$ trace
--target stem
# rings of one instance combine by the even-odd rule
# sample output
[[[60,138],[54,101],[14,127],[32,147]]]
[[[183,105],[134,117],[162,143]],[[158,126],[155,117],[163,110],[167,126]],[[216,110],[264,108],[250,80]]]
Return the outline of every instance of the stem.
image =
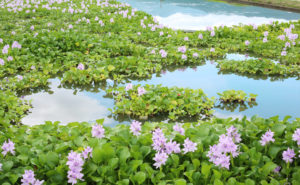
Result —
[[[233,157],[231,153],[230,154],[230,158],[232,167],[235,167]]]

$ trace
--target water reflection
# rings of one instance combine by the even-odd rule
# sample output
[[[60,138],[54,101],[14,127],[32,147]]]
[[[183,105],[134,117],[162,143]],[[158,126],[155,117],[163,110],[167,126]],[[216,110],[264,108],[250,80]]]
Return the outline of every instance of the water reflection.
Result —
[[[282,118],[287,115],[291,115],[293,118],[300,117],[300,82],[295,78],[284,78],[280,79],[268,78],[261,80],[261,78],[250,78],[233,74],[221,74],[214,64],[207,61],[206,65],[198,66],[170,66],[166,68],[164,73],[153,75],[152,79],[136,80],[130,81],[134,84],[160,84],[171,87],[174,86],[198,89],[201,88],[210,97],[214,96],[217,97],[217,93],[227,90],[244,90],[247,94],[251,93],[258,94],[256,104],[241,105],[237,104],[223,104],[217,103],[214,116],[225,118],[227,117],[240,118],[247,116],[259,115],[261,117],[267,118],[278,115]],[[89,86],[78,86],[70,84],[59,85],[59,80],[51,80],[49,87],[39,92],[31,91],[33,94],[25,96],[26,99],[32,99],[33,108],[31,113],[22,120],[23,123],[29,125],[45,123],[43,121],[59,121],[63,123],[78,121],[85,121],[92,122],[100,118],[105,118],[105,124],[112,126],[121,123],[128,124],[134,118],[126,115],[112,115],[108,108],[113,109],[114,105],[113,98],[105,94],[105,89],[110,86],[123,85],[117,84],[110,80],[105,83]],[[241,60],[254,58],[248,56],[237,54],[226,54],[227,59]],[[159,115],[154,117],[149,117],[147,121],[168,121],[167,115]],[[196,121],[201,117],[187,117],[177,121],[183,122]]]
[[[257,24],[262,24],[277,20],[280,21],[296,20],[300,19],[300,14],[296,13],[253,6],[248,6],[244,5],[240,6],[221,2],[216,2],[205,0],[187,0],[183,1],[179,0],[166,0],[162,1],[156,0],[120,0],[128,3],[133,7],[146,12],[156,17],[160,23],[175,29],[195,30],[204,29],[208,26],[218,26],[225,25],[229,26],[233,25],[254,23]]]

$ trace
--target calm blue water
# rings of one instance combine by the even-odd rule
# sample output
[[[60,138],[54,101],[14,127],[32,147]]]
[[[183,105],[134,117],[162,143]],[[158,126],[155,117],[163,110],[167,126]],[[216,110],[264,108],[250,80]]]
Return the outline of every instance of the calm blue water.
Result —
[[[172,28],[179,29],[195,30],[204,29],[208,26],[233,25],[237,25],[240,23],[247,24],[252,23],[259,24],[268,23],[276,20],[281,21],[296,20],[300,19],[300,14],[285,11],[246,5],[235,5],[226,3],[203,0],[155,0],[121,0],[121,2],[125,2],[129,4],[134,8],[148,13],[156,17],[159,21],[161,23]]]
[[[218,74],[219,70],[216,67],[214,62],[208,61],[206,65],[190,68],[181,68],[171,72],[167,70],[159,76],[154,76],[151,80],[133,81],[132,84],[161,84],[170,87],[174,86],[192,88],[196,89],[201,88],[209,97],[216,96],[218,92],[231,89],[242,90],[249,94],[250,93],[258,94],[257,101],[258,105],[240,112],[239,107],[233,111],[229,111],[215,108],[215,116],[225,118],[229,117],[238,118],[245,116],[249,117],[256,115],[266,118],[279,115],[281,119],[290,114],[294,118],[300,118],[300,81],[294,78],[282,79],[257,79],[250,77],[240,76],[232,74]],[[46,121],[59,121],[66,123],[76,121],[93,121],[100,118],[105,118],[105,124],[113,126],[119,123],[127,123],[130,118],[126,117],[125,120],[115,119],[108,117],[111,113],[106,109],[109,108],[113,109],[114,103],[112,99],[105,97],[105,92],[99,88],[96,92],[90,92],[64,88],[58,88],[59,84],[59,80],[51,80],[51,90],[55,93],[51,94],[43,92],[24,97],[27,99],[32,99],[33,108],[31,113],[22,120],[24,124],[40,124]],[[226,59],[244,59],[244,55],[228,54]],[[109,83],[107,85],[114,85]]]

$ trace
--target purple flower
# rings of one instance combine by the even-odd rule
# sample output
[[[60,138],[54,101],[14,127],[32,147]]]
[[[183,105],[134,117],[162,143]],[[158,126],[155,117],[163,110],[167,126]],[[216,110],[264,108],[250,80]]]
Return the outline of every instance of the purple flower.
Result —
[[[288,47],[291,47],[290,43],[288,42],[286,42],[285,45],[286,49]]]
[[[215,52],[215,50],[216,49],[212,48],[211,47],[210,52]]]
[[[285,35],[279,35],[277,38],[283,41],[285,40]]]
[[[92,153],[93,149],[88,146],[87,146],[82,153],[83,158],[86,159],[90,157],[92,157]]]
[[[141,34],[141,32],[139,32],[136,34],[140,36]]]
[[[198,56],[198,53],[193,53],[193,57],[196,58],[198,58],[199,54]]]
[[[8,53],[8,49],[11,47],[9,45],[5,45],[2,50],[2,54],[7,54]]]
[[[154,161],[155,161],[154,165],[156,168],[160,168],[162,166],[160,165],[164,165],[166,162],[168,158],[168,155],[166,153],[162,152],[159,152],[155,154]]]
[[[77,67],[77,69],[82,70],[84,70],[85,67],[84,66],[82,63],[79,63]]]
[[[0,43],[3,43],[3,39],[1,37],[0,39]]]
[[[230,157],[224,154],[222,154],[214,161],[216,162],[214,162],[216,166],[219,166],[224,168],[229,169],[230,163]]]
[[[251,43],[247,40],[245,42],[246,47],[247,46]]]
[[[182,124],[177,123],[177,124],[173,126],[173,130],[178,132],[182,135],[186,134],[185,133],[185,131],[182,127]]]
[[[203,35],[200,33],[198,36],[199,39],[203,39]]]
[[[264,37],[267,37],[269,33],[270,32],[266,31],[264,33]]]
[[[184,41],[188,41],[190,39],[188,37],[184,37]]]
[[[184,54],[183,53],[181,58],[184,60],[188,59],[186,58],[188,57]]]
[[[235,158],[238,155],[237,150],[238,150],[238,146],[234,143],[233,138],[227,135],[224,135],[224,134],[219,137],[219,145],[218,143],[219,150],[223,152],[224,153],[231,153]]]
[[[275,139],[273,138],[274,134],[275,133],[270,130],[269,130],[263,135],[262,136],[260,142],[262,146],[264,146],[270,142],[275,142]]]
[[[130,126],[130,129],[133,134],[133,135],[138,136],[142,133],[140,133],[141,129],[141,122],[133,120]]]
[[[21,183],[22,181],[22,184],[26,185],[33,184],[35,181],[35,177],[33,176],[35,176],[33,171],[31,170],[25,170],[25,172],[22,176]]]
[[[74,28],[73,27],[73,25],[71,24],[67,27],[70,29]]]
[[[184,46],[180,46],[182,47],[178,47],[178,52],[180,52],[185,53],[186,51],[186,47]]]
[[[5,63],[5,61],[4,60],[0,58],[0,65],[4,65]]]
[[[193,152],[197,150],[197,143],[193,143],[193,142],[188,139],[190,138],[186,138],[183,145],[185,147],[183,148],[184,154],[185,154],[189,152]]]
[[[7,61],[12,61],[13,59],[13,57],[12,56],[8,56],[7,59]]]
[[[272,171],[275,173],[279,173],[281,169],[281,168],[282,167],[278,166]]]
[[[293,141],[297,141],[297,144],[300,145],[300,128],[297,128],[294,133],[292,137],[293,139]]]
[[[40,181],[41,180],[35,179],[34,175],[35,176],[34,172],[31,170],[25,170],[24,174],[22,176],[22,180],[21,178],[22,185],[42,185],[44,182],[44,180]]]
[[[19,81],[22,80],[23,80],[23,76],[19,75],[16,76]]]
[[[15,151],[13,150],[15,150],[15,146],[13,145],[15,145],[9,138],[7,143],[6,141],[5,141],[2,146],[2,151],[3,149],[2,153],[4,157],[9,151],[12,155],[15,155]]]
[[[282,51],[281,54],[281,56],[286,56],[287,54],[287,52],[286,51]]]
[[[126,85],[125,90],[128,91],[132,89],[133,88],[133,84],[131,83],[130,83]]]
[[[158,52],[160,53],[162,58],[165,58],[167,56],[167,52],[164,50],[162,49]]]
[[[114,21],[113,17],[112,19],[111,17],[110,22],[113,23]]]
[[[12,45],[12,49],[15,48],[21,49],[22,46],[16,41],[14,41]]]
[[[2,171],[2,163],[0,163],[0,171]]]
[[[146,89],[145,91],[144,87],[138,87],[138,96],[140,96],[146,93]]]
[[[35,70],[36,68],[33,64],[31,67],[31,70]]]
[[[214,37],[215,35],[215,33],[213,29],[210,34],[211,37]]]
[[[161,129],[159,128],[158,128],[154,130],[152,134],[152,139],[153,143],[152,145],[153,149],[157,151],[158,152],[164,151],[164,148],[166,144],[166,139]]]
[[[92,128],[92,136],[97,138],[101,138],[105,137],[104,133],[105,131],[102,125],[95,124]]]
[[[155,50],[153,49],[151,52],[151,54],[155,54]]]
[[[266,43],[268,41],[266,37],[263,39],[263,43]]]
[[[238,133],[236,128],[233,126],[229,127],[226,131],[227,131],[226,135],[230,137],[234,140],[235,143],[239,143],[241,142],[241,138],[239,133]]]
[[[291,163],[292,162],[294,157],[295,157],[295,154],[293,149],[288,148],[287,150],[283,152],[282,157],[283,155],[283,160],[287,163]]]
[[[84,162],[81,156],[82,155],[75,152],[71,151],[68,155],[68,160],[66,164],[68,165],[69,169],[67,177],[68,177],[68,183],[75,184],[76,184],[78,180],[82,180],[83,182],[82,176],[83,178],[83,174],[80,172],[82,171],[82,167],[84,164]]]
[[[162,30],[160,33],[160,37],[161,36],[164,34]]]
[[[170,141],[165,144],[165,151],[167,154],[176,153],[180,153],[180,144],[177,144],[175,140],[174,143],[172,140]]]

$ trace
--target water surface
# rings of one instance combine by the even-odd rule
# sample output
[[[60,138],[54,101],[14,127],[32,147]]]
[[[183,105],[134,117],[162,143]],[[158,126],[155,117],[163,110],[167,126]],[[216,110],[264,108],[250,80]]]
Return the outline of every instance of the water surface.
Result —
[[[121,0],[121,2],[125,2],[131,5],[132,7],[150,14],[158,19],[160,23],[166,26],[177,29],[194,30],[204,29],[208,26],[218,26],[225,25],[229,26],[234,25],[238,25],[239,23],[246,24],[254,23],[258,25],[261,24],[270,23],[270,21],[283,21],[296,20],[300,19],[300,14],[291,12],[255,6],[245,5],[238,5],[206,0],[163,0]]]

